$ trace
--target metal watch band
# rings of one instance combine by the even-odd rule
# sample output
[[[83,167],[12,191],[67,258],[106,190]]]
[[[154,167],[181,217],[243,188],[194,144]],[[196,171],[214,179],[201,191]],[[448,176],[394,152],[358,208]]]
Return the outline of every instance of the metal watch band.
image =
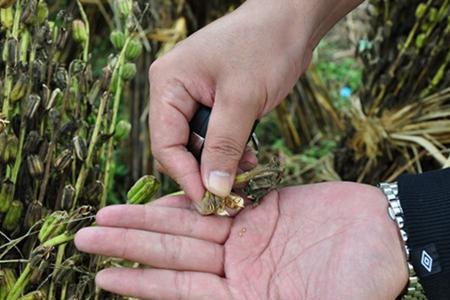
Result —
[[[401,298],[401,299],[408,300],[416,299],[418,300],[427,299],[424,293],[424,291],[414,270],[414,268],[410,262],[410,250],[407,244],[408,238],[407,233],[404,228],[404,215],[398,195],[398,186],[397,181],[393,183],[380,183],[379,187],[385,195],[389,203],[388,210],[389,215],[393,221],[395,221],[400,231],[400,234],[405,246],[405,253],[407,258],[407,262],[409,271],[409,283],[407,288]]]

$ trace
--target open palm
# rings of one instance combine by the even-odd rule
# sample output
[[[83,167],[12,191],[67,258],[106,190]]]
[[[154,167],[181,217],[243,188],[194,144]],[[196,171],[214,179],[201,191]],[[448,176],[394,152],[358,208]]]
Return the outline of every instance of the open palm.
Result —
[[[82,229],[75,238],[76,246],[82,251],[121,258],[142,263],[152,267],[137,269],[116,268],[100,271],[95,280],[101,288],[117,293],[147,299],[395,299],[401,292],[407,281],[407,269],[397,229],[386,213],[387,203],[382,193],[373,187],[350,183],[325,183],[298,187],[287,188],[268,194],[258,207],[249,207],[234,218],[204,217],[190,209],[189,202],[182,197],[166,197],[146,206],[121,205],[108,207],[100,211],[97,216],[97,227]]]

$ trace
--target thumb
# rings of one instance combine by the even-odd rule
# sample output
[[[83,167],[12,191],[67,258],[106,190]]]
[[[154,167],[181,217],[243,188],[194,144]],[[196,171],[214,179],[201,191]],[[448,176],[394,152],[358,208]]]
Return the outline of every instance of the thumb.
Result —
[[[218,91],[216,95],[216,99],[213,107],[210,118],[201,160],[201,171],[204,184],[207,189],[214,194],[224,197],[229,195],[233,185],[239,162],[243,155],[256,118],[258,109],[257,102],[253,96],[243,96],[230,93],[222,94]]]

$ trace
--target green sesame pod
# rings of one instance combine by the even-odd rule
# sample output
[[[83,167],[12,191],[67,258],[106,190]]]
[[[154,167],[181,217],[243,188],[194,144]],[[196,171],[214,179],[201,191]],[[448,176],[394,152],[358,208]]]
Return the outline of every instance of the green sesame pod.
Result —
[[[39,24],[42,24],[47,20],[49,13],[48,5],[47,5],[46,1],[40,1],[38,4],[37,11],[37,15]]]
[[[18,200],[13,200],[7,212],[3,221],[2,228],[4,230],[9,232],[13,231],[18,227],[23,211],[23,204],[22,202]]]
[[[7,294],[8,294],[13,287],[17,280],[15,273],[13,269],[6,268],[2,269],[0,269],[0,298],[1,300],[6,299]]]
[[[0,213],[5,213],[8,211],[12,201],[13,197],[14,190],[14,186],[12,182],[8,181],[4,182],[3,181],[0,191]]]
[[[419,19],[423,17],[427,9],[427,5],[425,3],[421,3],[417,6],[416,10],[415,15],[417,19]]]
[[[27,62],[27,58],[28,50],[30,45],[31,37],[30,33],[28,30],[24,30],[21,35],[20,44],[20,53],[19,55],[20,61],[24,66]]]
[[[131,12],[132,8],[132,1],[130,0],[115,0],[115,6],[117,11],[120,15],[122,17],[127,18]]]
[[[154,176],[147,175],[138,180],[134,186],[130,189],[127,195],[128,199],[128,203],[133,204],[143,204],[149,202],[154,195],[158,191],[160,184]]]
[[[115,30],[111,32],[110,36],[110,40],[113,45],[116,48],[114,49],[120,50],[122,49],[125,43],[125,36],[123,32],[118,30]]]
[[[136,38],[134,38],[129,41],[129,42],[126,49],[125,54],[126,59],[130,61],[134,61],[136,59],[141,55],[143,50],[142,43]]]
[[[85,24],[84,23],[82,20],[77,19],[73,21],[72,26],[72,35],[74,40],[79,43],[83,43],[87,41],[88,40],[88,36]]]
[[[124,120],[122,120],[117,123],[115,130],[114,138],[118,141],[121,141],[125,139],[129,136],[132,127],[130,123]]]
[[[28,77],[25,73],[21,73],[18,80],[15,83],[11,92],[10,97],[12,101],[16,101],[20,99],[24,96],[27,89],[28,81]]]
[[[42,243],[52,238],[61,234],[65,231],[68,219],[68,213],[65,211],[56,211],[46,217],[42,226],[39,232],[38,237],[41,242]]]
[[[136,65],[133,63],[125,63],[122,68],[122,78],[125,82],[126,81],[132,80],[135,76],[137,72]]]
[[[4,8],[0,10],[0,21],[3,27],[4,27],[7,29],[8,29],[12,28],[14,19],[13,15],[13,11],[12,7],[7,7],[9,8]]]
[[[19,142],[16,136],[14,135],[12,135],[8,137],[6,147],[4,151],[2,156],[2,160],[6,163],[9,163],[14,161],[17,155],[18,150],[19,146]]]

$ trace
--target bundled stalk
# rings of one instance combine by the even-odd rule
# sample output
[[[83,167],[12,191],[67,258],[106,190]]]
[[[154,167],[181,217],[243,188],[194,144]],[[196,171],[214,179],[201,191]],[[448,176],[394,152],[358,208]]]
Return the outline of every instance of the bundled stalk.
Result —
[[[364,84],[360,93],[360,98],[353,99],[353,107],[349,112],[348,135],[341,144],[350,150],[340,150],[336,158],[336,170],[346,179],[375,183],[381,180],[393,180],[405,171],[416,172],[450,166],[448,147],[450,143],[450,89],[450,11],[450,2],[446,0],[427,0],[425,1],[401,1],[394,3],[383,1],[372,1],[369,12],[371,16],[371,30],[366,39],[360,42],[358,53],[365,63]]]

